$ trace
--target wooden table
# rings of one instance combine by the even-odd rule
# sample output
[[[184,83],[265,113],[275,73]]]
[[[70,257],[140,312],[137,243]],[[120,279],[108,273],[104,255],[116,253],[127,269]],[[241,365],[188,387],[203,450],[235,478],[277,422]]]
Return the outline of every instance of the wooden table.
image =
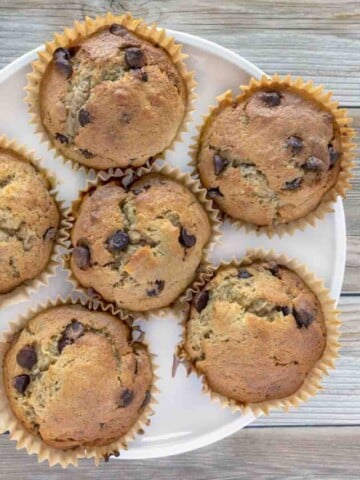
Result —
[[[23,451],[16,453],[13,445],[4,435],[0,439],[0,477],[11,480],[29,478],[99,478],[129,480],[168,479],[210,480],[299,478],[354,479],[360,477],[360,195],[360,170],[357,164],[353,188],[345,202],[348,242],[346,273],[340,304],[343,320],[341,357],[337,365],[337,369],[325,383],[325,391],[299,409],[288,414],[276,413],[260,420],[248,428],[212,446],[185,455],[146,461],[112,461],[95,469],[91,461],[83,461],[76,472],[71,468],[63,472],[57,467],[50,471],[45,464],[39,465],[35,457],[29,456]],[[335,96],[354,118],[354,127],[360,132],[360,0],[354,0],[224,0],[121,1],[117,0],[0,0],[0,67],[5,66],[17,57],[50,38],[54,31],[60,31],[74,20],[111,11],[118,13],[128,11],[148,21],[156,21],[162,26],[180,30],[201,36],[219,43],[246,57],[268,73],[292,74],[315,80],[334,92]]]

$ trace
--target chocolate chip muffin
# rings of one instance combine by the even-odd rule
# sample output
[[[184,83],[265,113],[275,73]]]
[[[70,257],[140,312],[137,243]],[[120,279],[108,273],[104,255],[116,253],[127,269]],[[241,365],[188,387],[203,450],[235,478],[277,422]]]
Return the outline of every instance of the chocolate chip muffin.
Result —
[[[80,285],[100,294],[106,301],[113,302],[122,307],[134,311],[141,311],[168,306],[175,301],[191,282],[195,275],[203,254],[203,250],[210,238],[211,230],[210,224],[206,211],[192,192],[178,181],[159,173],[154,173],[142,177],[131,184],[127,191],[122,184],[128,182],[125,176],[122,182],[114,180],[99,186],[85,195],[76,216],[71,235],[73,248],[70,264],[73,273]]]
[[[5,387],[12,411],[30,433],[39,436],[49,446],[61,449],[80,447],[93,447],[106,445],[123,437],[137,421],[151,397],[152,371],[150,356],[144,343],[131,343],[131,331],[127,324],[109,314],[98,311],[90,311],[79,305],[63,305],[47,309],[35,315],[12,341],[4,358],[3,371]]]
[[[321,306],[318,299],[297,274],[285,267],[272,262],[255,261],[243,267],[227,266],[221,267],[203,289],[194,296],[186,326],[185,352],[197,371],[204,375],[211,390],[240,404],[254,403],[284,398],[296,392],[302,385],[307,375],[322,355],[326,342],[326,330]]]
[[[56,49],[43,77],[40,86],[40,101],[41,119],[52,143],[63,155],[86,166],[98,169],[134,167],[142,166],[149,159],[164,151],[172,142],[181,126],[186,109],[187,99],[187,89],[183,78],[170,56],[165,50],[118,24],[114,24],[99,30],[90,36],[65,48]]]
[[[333,114],[308,95],[292,86],[279,85],[275,87],[261,88],[240,97],[233,102],[223,102],[212,113],[203,127],[197,157],[197,166],[202,184],[208,189],[209,197],[213,198],[218,207],[230,217],[260,226],[270,226],[287,223],[305,216],[316,209],[326,193],[336,184],[340,172],[342,147],[339,128],[336,123]]]
[[[26,158],[10,149],[0,148],[0,294],[9,292],[27,280],[33,279],[45,269],[51,256],[60,221],[60,215],[55,200],[50,194],[51,186],[45,175],[41,172]]]

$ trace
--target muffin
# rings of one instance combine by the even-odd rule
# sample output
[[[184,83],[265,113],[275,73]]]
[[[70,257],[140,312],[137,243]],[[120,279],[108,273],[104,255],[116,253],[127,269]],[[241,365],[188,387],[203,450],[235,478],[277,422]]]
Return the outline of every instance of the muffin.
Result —
[[[9,292],[26,281],[34,278],[45,270],[51,256],[58,230],[60,219],[59,211],[53,196],[49,193],[52,187],[45,174],[41,171],[26,158],[13,150],[0,147],[0,294]]]
[[[204,375],[209,390],[237,404],[242,405],[286,398],[298,391],[309,373],[323,354],[326,344],[327,333],[322,309],[318,298],[295,272],[274,262],[254,261],[245,266],[236,266],[232,264],[220,267],[215,273],[213,278],[194,296],[186,325],[186,333],[183,347],[189,360],[198,373]]]
[[[169,53],[163,48],[120,24],[105,25],[85,38],[81,38],[54,50],[52,59],[44,72],[39,89],[39,96],[41,121],[53,146],[66,157],[83,165],[97,169],[136,167],[144,165],[148,160],[164,151],[172,142],[181,126],[186,110],[188,95],[185,80]]]
[[[203,255],[203,250],[211,237],[211,227],[207,213],[197,197],[179,181],[160,173],[152,173],[135,180],[128,188],[124,187],[127,177],[122,180],[111,180],[86,193],[83,198],[77,212],[74,212],[75,219],[71,234],[72,250],[70,265],[73,274],[80,285],[101,296],[104,300],[133,311],[143,311],[170,306],[193,280]]]
[[[26,430],[50,447],[63,450],[79,448],[101,447],[120,439],[130,431],[151,399],[152,369],[150,356],[144,344],[131,341],[131,330],[127,324],[109,314],[99,311],[91,311],[79,305],[61,305],[46,309],[36,314],[10,342],[3,363],[3,374],[5,389],[12,412]]]
[[[334,112],[341,114],[328,99],[324,104],[297,83],[268,79],[248,88],[246,92],[234,100],[231,94],[225,95],[217,107],[213,110],[202,128],[196,158],[196,166],[202,183],[208,190],[208,194],[222,211],[233,219],[252,224],[258,227],[274,227],[303,218],[316,210],[325,196],[337,183],[342,166],[342,133]]]

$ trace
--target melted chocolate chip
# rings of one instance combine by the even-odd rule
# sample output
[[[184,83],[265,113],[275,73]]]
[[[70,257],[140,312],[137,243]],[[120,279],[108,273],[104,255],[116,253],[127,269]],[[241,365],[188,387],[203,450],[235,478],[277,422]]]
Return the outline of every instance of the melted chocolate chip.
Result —
[[[196,242],[196,237],[195,235],[191,235],[184,227],[181,227],[179,238],[179,242],[185,247],[188,248],[190,248],[194,246]]]
[[[128,30],[126,28],[119,24],[112,24],[109,28],[110,33],[117,36],[125,36],[128,32]]]
[[[336,163],[340,156],[339,152],[336,150],[332,144],[329,144],[328,146],[328,150],[330,162],[330,168],[332,168],[335,164]]]
[[[86,158],[88,159],[93,157],[94,155],[93,153],[86,149],[84,149],[80,148],[79,150],[82,155]]]
[[[148,80],[148,73],[145,71],[141,69],[133,69],[133,75],[139,80],[144,81],[142,82],[147,82]]]
[[[279,306],[278,305],[277,310],[282,312],[284,316],[286,316],[290,314],[291,313],[291,309],[287,306]]]
[[[209,298],[209,292],[207,291],[199,291],[194,297],[193,303],[195,308],[198,312],[201,312],[206,306],[208,302]]]
[[[301,138],[297,136],[291,136],[287,139],[286,144],[289,149],[291,149],[292,154],[298,154],[303,148],[303,142]]]
[[[71,54],[69,50],[65,48],[57,48],[54,52],[53,57],[56,68],[68,78],[72,75],[73,71],[73,69],[71,61]]]
[[[245,269],[240,269],[242,270],[239,270],[237,277],[241,279],[247,279],[252,277],[253,275]]]
[[[135,47],[133,48],[127,48],[125,51],[125,60],[127,64],[130,68],[134,68],[137,69],[142,68],[145,64],[145,57],[143,51],[140,49]]]
[[[303,327],[308,328],[309,325],[313,322],[314,318],[314,313],[310,311],[306,308],[299,306],[293,308],[293,314],[298,328],[302,328]]]
[[[271,274],[276,277],[279,278],[281,278],[279,265],[275,263],[271,263],[268,268]]]
[[[151,393],[150,391],[146,391],[144,399],[142,403],[139,408],[139,411],[141,411],[150,403],[151,397]]]
[[[53,227],[49,227],[45,232],[43,235],[43,239],[46,241],[53,241],[56,237],[57,233],[57,229]]]
[[[64,144],[68,144],[69,142],[69,141],[68,137],[60,133],[56,133],[55,135],[56,141],[57,139],[60,143]]]
[[[218,154],[214,154],[213,159],[215,171],[215,174],[218,175],[224,170],[229,163],[227,159],[223,158],[222,156]]]
[[[294,190],[300,187],[302,181],[302,177],[298,177],[290,181],[287,181],[283,184],[282,189],[285,190]]]
[[[322,161],[318,158],[314,156],[310,156],[306,161],[303,166],[304,169],[311,171],[319,171],[324,169],[324,165]]]
[[[81,126],[83,127],[86,125],[91,122],[91,118],[90,113],[86,110],[81,108],[78,114],[78,119]]]
[[[73,249],[72,256],[76,264],[81,270],[85,270],[89,268],[91,259],[90,250],[86,245],[78,245]]]
[[[262,92],[260,96],[261,101],[269,107],[275,107],[279,105],[280,105],[282,96],[279,92],[273,91],[271,92]]]
[[[84,326],[79,322],[76,320],[74,320],[66,327],[64,332],[58,343],[58,349],[60,353],[61,353],[66,346],[72,344],[79,338],[84,334],[85,330]]]
[[[23,374],[15,377],[14,376],[13,383],[13,387],[21,394],[25,392],[30,382],[30,376],[25,374]]]
[[[125,408],[131,404],[134,399],[135,396],[134,391],[133,391],[126,388],[121,392],[120,397],[120,399],[118,404],[120,408]]]
[[[153,289],[149,290],[146,291],[148,296],[151,297],[158,296],[164,288],[165,284],[165,281],[163,280],[155,280],[154,284],[155,286]]]
[[[118,230],[113,233],[107,238],[105,243],[107,250],[114,254],[118,253],[123,250],[128,246],[129,242],[129,235],[125,232],[121,230]]]
[[[29,369],[29,370],[36,364],[37,360],[37,354],[34,346],[30,345],[26,345],[20,349],[18,352],[16,356],[16,360],[19,366],[20,366],[25,369]]]
[[[223,197],[223,195],[220,190],[219,187],[215,187],[207,190],[207,196],[212,199],[219,197]]]

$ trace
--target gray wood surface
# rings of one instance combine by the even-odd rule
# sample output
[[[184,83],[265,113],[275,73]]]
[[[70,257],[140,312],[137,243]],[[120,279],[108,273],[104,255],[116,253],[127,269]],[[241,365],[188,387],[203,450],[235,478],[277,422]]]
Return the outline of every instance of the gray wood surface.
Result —
[[[267,418],[260,419],[252,426],[215,445],[191,453],[165,459],[146,461],[114,461],[95,469],[90,461],[83,461],[76,473],[72,468],[63,473],[60,468],[48,469],[23,452],[17,452],[6,436],[0,437],[0,478],[13,480],[27,478],[100,478],[130,480],[157,478],[161,479],[226,480],[241,478],[272,479],[279,478],[298,479],[302,478],[351,479],[360,477],[360,459],[358,453],[360,441],[360,166],[358,162],[352,190],[344,203],[347,223],[348,247],[345,280],[340,305],[343,320],[342,333],[342,350],[336,371],[324,382],[325,390],[303,407],[288,414],[276,413]],[[166,1],[78,0],[67,2],[60,0],[0,0],[0,67],[50,38],[53,32],[71,24],[74,19],[83,19],[85,15],[102,14],[109,10],[119,13],[129,11],[150,21],[155,21],[165,27],[181,30],[215,41],[246,57],[268,73],[290,73],[314,80],[332,90],[341,104],[348,107],[359,137],[360,129],[360,0],[225,0],[170,0]]]

